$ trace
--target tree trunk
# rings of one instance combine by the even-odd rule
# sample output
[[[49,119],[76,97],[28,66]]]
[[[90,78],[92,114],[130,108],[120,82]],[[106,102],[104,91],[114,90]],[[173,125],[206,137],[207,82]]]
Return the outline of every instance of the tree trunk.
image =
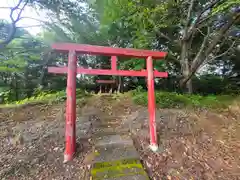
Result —
[[[100,94],[102,93],[102,85],[100,85],[99,95]]]
[[[193,90],[192,79],[189,79],[189,80],[186,84],[187,93],[192,94],[193,92]]]
[[[18,87],[18,82],[16,74],[15,77],[15,97],[17,101],[19,100]]]
[[[189,45],[188,41],[183,41],[182,44],[180,64],[181,64],[181,70],[183,78],[181,79],[184,79],[188,77],[190,73],[189,63],[188,50]],[[192,85],[192,80],[190,79],[186,84],[186,86],[184,87],[182,87],[185,93],[186,92],[190,94],[193,92]]]
[[[122,82],[121,76],[119,76],[118,82],[118,86],[117,93],[120,93],[121,92]]]

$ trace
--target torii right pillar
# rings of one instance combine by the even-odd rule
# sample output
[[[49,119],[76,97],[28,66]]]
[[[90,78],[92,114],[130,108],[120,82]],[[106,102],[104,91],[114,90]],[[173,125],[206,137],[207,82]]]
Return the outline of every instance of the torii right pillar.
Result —
[[[150,149],[153,151],[157,151],[158,149],[157,137],[156,126],[156,121],[155,108],[156,110],[155,104],[155,100],[154,83],[154,79],[153,66],[153,62],[152,57],[148,57],[147,60],[147,78],[148,96],[148,101],[149,119],[150,137]]]

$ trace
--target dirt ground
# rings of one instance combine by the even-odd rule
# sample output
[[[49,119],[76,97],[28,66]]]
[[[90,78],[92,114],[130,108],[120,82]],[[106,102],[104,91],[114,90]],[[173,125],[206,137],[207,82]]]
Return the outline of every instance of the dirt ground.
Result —
[[[83,163],[85,155],[91,150],[91,143],[86,139],[77,139],[77,150],[76,157],[73,162],[67,164],[63,164],[64,140],[64,104],[43,105],[31,105],[14,109],[1,109],[0,114],[0,179],[12,180],[27,179],[84,179],[88,179],[88,171],[89,167]]]
[[[143,115],[142,118],[137,117],[138,121],[144,122],[144,123],[139,130],[134,132],[134,136],[135,144],[138,149],[143,163],[148,172],[149,176],[154,180],[162,179],[175,180],[187,180],[191,179],[208,180],[235,180],[240,179],[240,114],[236,114],[236,112],[230,109],[225,112],[219,113],[210,112],[205,110],[197,112],[198,111],[180,110],[158,110],[156,119],[157,121],[159,143],[160,145],[159,152],[155,153],[151,152],[148,147],[149,142],[147,117]]]
[[[77,110],[77,152],[73,161],[63,165],[64,139],[64,132],[65,120],[64,116],[65,110],[65,103],[48,105],[42,104],[29,105],[16,108],[8,108],[0,109],[0,175],[0,179],[12,180],[29,179],[74,179],[87,180],[90,178],[89,171],[92,159],[91,155],[93,150],[92,140],[91,136],[100,135],[101,132],[96,133],[91,131],[92,123],[98,123],[97,120],[104,120],[107,125],[107,121],[114,118],[116,123],[109,126],[119,126],[121,123],[121,117],[124,113],[128,113],[128,104],[125,104],[123,99],[121,104],[114,98],[108,96],[104,97],[95,96],[89,99],[83,108],[81,103]],[[84,135],[78,128],[84,128],[86,125],[86,132]],[[78,119],[87,119],[84,121],[78,121]],[[86,122],[90,120],[90,124]]]
[[[157,180],[162,179],[166,179],[170,180],[177,179],[181,180],[190,179],[204,179],[208,180],[215,179],[228,179],[234,180],[240,179],[240,111],[239,106],[233,106],[225,111],[219,112],[212,112],[205,110],[190,110],[162,109],[157,110],[156,117],[159,137],[160,150],[156,153],[151,152],[148,147],[149,143],[148,128],[148,113],[147,108],[134,105],[127,96],[121,96],[119,97],[95,96],[89,99],[84,107],[79,106],[77,111],[78,117],[83,118],[92,117],[87,120],[96,123],[96,119],[105,120],[115,118],[118,123],[114,125],[118,127],[119,131],[127,128],[132,136],[139,152],[143,163],[151,179]],[[64,104],[56,104],[50,105],[38,104],[12,109],[0,109],[0,179],[80,179],[82,180],[89,179],[89,165],[90,161],[86,160],[92,152],[92,147],[91,136],[94,131],[87,131],[86,136],[79,136],[77,142],[78,144],[76,157],[73,162],[67,164],[63,164],[64,140]]]

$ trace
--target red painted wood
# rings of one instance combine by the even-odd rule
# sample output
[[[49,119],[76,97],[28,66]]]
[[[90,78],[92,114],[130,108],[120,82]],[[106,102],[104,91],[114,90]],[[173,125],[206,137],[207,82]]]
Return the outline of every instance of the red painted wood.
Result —
[[[114,80],[96,80],[97,83],[104,84],[113,84],[117,82]]]
[[[69,52],[68,68],[66,68],[68,73],[67,82],[67,87],[66,92],[67,90],[66,110],[66,119],[65,138],[65,143],[64,162],[66,162],[72,160],[75,152],[76,146],[76,75],[77,63],[77,59],[76,52],[72,51]]]
[[[130,48],[118,48],[99,46],[87,45],[83,44],[65,43],[57,43],[52,45],[52,49],[53,49],[64,52],[72,51],[76,51],[77,53],[86,54],[98,55],[113,56],[126,56],[131,57],[146,58],[150,56],[155,59],[165,58],[164,57],[168,54],[165,52],[154,51],[146,50],[142,50]]]
[[[77,68],[77,73],[80,74],[98,75],[107,75],[124,76],[134,76],[147,77],[147,71],[145,70],[140,71],[128,70],[109,70],[97,69],[93,69]],[[67,67],[48,67],[48,72],[50,73],[63,74],[68,72],[67,69]],[[153,73],[154,73],[154,77],[168,77],[168,73],[166,72],[159,72],[155,70]]]
[[[164,58],[167,53],[163,52],[152,51],[146,50],[128,49],[97,46],[79,44],[67,43],[60,43],[51,45],[53,49],[64,52],[70,52],[69,54],[68,67],[49,67],[48,72],[60,74],[68,74],[67,87],[67,97],[66,120],[66,143],[64,157],[64,162],[68,161],[72,159],[75,152],[76,140],[76,131],[75,133],[76,125],[76,74],[103,75],[130,76],[137,76],[148,77],[148,97],[149,119],[150,135],[151,143],[152,150],[156,150],[157,146],[157,139],[155,117],[155,106],[154,83],[154,77],[168,77],[168,72],[163,72],[153,71],[153,59],[157,59]],[[111,70],[97,69],[93,69],[77,68],[77,53],[89,54],[94,55],[100,55],[111,56]],[[143,58],[147,59],[147,70],[138,71],[128,70],[117,70],[117,56],[123,56]]]
[[[157,137],[156,130],[155,113],[155,102],[154,85],[154,80],[153,65],[153,61],[151,57],[148,57],[147,59],[147,63],[148,83],[147,81],[148,89],[148,103],[149,119],[150,137],[150,143],[151,147],[157,147]]]

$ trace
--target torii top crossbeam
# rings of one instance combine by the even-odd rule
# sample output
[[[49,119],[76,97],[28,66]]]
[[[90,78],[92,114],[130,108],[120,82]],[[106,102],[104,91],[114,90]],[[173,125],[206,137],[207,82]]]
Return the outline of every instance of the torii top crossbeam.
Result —
[[[66,141],[64,157],[64,161],[66,162],[72,159],[75,152],[76,146],[76,81],[76,74],[104,75],[129,76],[136,76],[147,77],[148,95],[149,122],[150,136],[150,148],[155,151],[156,151],[158,147],[157,143],[157,139],[155,119],[155,106],[154,83],[154,77],[166,77],[169,75],[165,72],[160,72],[153,70],[153,59],[161,59],[165,57],[167,53],[163,52],[152,51],[146,50],[128,49],[108,47],[87,45],[80,44],[66,43],[58,43],[52,45],[52,48],[58,51],[63,52],[69,52],[68,61],[68,67],[49,67],[47,72],[54,73],[58,73],[62,74],[67,73],[67,90],[66,113],[66,130],[65,137]],[[103,55],[107,56],[111,56],[111,69],[89,69],[77,67],[77,54]],[[117,70],[117,56],[121,56],[142,58],[146,59],[147,69],[139,71],[129,70]]]
[[[164,58],[167,54],[166,52],[162,52],[146,50],[142,50],[130,48],[125,48],[127,49],[121,48],[116,48],[99,46],[95,46],[82,44],[64,43],[56,43],[58,44],[53,44],[52,47],[53,49],[64,52],[75,51],[76,53],[85,54],[97,55],[114,56],[120,56],[133,57],[144,58],[151,57],[154,59],[160,59]]]

